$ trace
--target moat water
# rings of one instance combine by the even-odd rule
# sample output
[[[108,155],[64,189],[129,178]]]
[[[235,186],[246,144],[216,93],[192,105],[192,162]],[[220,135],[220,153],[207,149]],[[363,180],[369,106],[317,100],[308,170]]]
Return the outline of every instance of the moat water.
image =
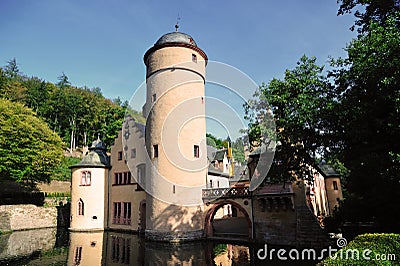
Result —
[[[146,241],[137,235],[113,232],[80,233],[74,232],[69,232],[64,229],[50,228],[25,231],[17,231],[10,234],[0,235],[0,265],[75,265],[89,266],[98,265],[184,265],[214,265],[218,266],[235,265],[316,265],[316,261],[281,261],[265,259],[261,261],[256,254],[264,245],[260,246],[224,241],[200,241],[175,245],[170,244]]]

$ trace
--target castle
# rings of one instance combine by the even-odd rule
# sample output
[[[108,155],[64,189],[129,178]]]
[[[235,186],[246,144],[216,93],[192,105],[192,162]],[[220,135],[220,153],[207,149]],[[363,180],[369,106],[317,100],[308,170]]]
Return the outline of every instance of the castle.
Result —
[[[78,164],[72,166],[71,205],[70,231],[88,231],[119,230],[140,233],[150,240],[170,242],[208,238],[233,238],[264,241],[273,244],[296,245],[300,242],[306,245],[326,242],[326,235],[316,218],[330,214],[342,197],[339,175],[329,165],[309,166],[313,182],[302,182],[282,184],[265,184],[253,191],[249,190],[249,178],[259,157],[255,151],[250,155],[248,170],[244,175],[235,178],[232,172],[232,155],[230,150],[210,151],[205,142],[206,130],[204,85],[208,58],[204,51],[199,48],[192,37],[180,32],[172,32],[162,36],[144,55],[147,91],[143,114],[147,118],[146,126],[127,116],[111,150],[110,157],[106,153],[106,148],[100,140],[94,141],[88,152]]]

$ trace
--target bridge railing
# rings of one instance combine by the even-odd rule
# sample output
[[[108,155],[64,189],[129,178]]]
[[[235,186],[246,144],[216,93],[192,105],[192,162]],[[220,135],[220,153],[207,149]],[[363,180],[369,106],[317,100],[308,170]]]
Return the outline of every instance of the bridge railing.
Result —
[[[231,188],[217,188],[203,189],[202,192],[202,198],[205,199],[227,198],[241,198],[250,197],[250,192],[248,187],[233,187]]]

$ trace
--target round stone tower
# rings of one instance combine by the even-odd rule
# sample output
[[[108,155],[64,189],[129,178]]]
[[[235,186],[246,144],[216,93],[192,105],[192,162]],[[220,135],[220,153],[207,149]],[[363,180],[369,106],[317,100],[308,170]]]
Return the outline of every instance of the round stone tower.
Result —
[[[107,184],[109,169],[111,168],[104,143],[99,139],[94,141],[88,152],[79,163],[71,166],[70,167],[72,171],[71,188],[71,216],[70,231],[87,231],[104,230],[107,226],[107,210],[108,188]]]
[[[146,207],[147,214],[145,235],[149,239],[165,241],[173,241],[190,240],[201,238],[203,233],[203,213],[202,190],[205,186],[207,169],[206,148],[206,140],[205,99],[204,90],[207,56],[196,44],[192,37],[180,32],[172,32],[162,36],[144,55],[144,62],[147,68],[146,75],[147,92],[146,103],[143,109],[146,119],[146,148],[149,156],[150,174],[146,180],[146,188],[147,194]]]

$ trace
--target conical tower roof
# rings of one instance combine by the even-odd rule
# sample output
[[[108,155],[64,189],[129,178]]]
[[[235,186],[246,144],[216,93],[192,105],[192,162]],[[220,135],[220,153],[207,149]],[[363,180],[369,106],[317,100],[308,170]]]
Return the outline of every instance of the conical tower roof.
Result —
[[[98,139],[94,141],[89,149],[89,151],[83,158],[80,162],[74,165],[70,166],[70,168],[81,168],[85,167],[106,168],[111,168],[109,158],[106,153],[106,148],[104,142],[102,142],[99,137]]]

